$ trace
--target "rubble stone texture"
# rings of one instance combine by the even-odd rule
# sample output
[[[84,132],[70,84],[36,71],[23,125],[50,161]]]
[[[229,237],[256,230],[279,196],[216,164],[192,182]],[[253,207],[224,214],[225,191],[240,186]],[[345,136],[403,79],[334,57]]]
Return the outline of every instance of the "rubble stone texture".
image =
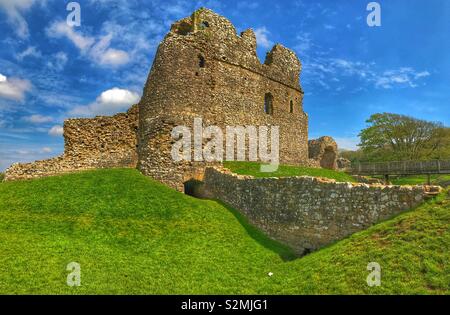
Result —
[[[225,134],[225,126],[280,126],[280,163],[302,165],[308,163],[308,118],[302,107],[303,93],[299,83],[301,63],[292,51],[280,45],[275,45],[267,55],[265,62],[261,64],[256,53],[256,38],[253,30],[247,30],[237,36],[235,26],[225,18],[205,9],[200,9],[191,16],[175,23],[160,45],[140,102],[139,159],[138,168],[143,174],[151,176],[178,190],[183,190],[183,183],[192,178],[201,177],[201,170],[206,164],[197,162],[175,163],[171,156],[172,139],[169,134],[173,127],[183,125],[193,130],[193,121],[195,117],[203,118],[204,127],[214,125],[220,127]]]
[[[136,148],[137,144],[138,116],[138,107],[135,105],[129,109],[127,113],[123,113],[110,117],[100,116],[95,118],[73,119],[66,120],[64,124],[64,133],[65,147],[64,154],[58,157],[32,163],[14,164],[5,172],[5,180],[28,179],[54,175],[71,172],[75,170],[85,170],[99,168],[128,167],[136,167],[138,159]]]
[[[204,188],[208,197],[218,199],[241,211],[249,220],[253,224],[258,227],[274,239],[288,245],[300,255],[313,251],[358,231],[363,230],[376,223],[387,219],[402,212],[413,208],[423,202],[431,190],[441,191],[440,187],[370,185],[358,183],[340,183],[333,180],[311,177],[257,178],[233,174],[229,170],[212,167],[206,169],[204,181]]]
[[[340,156],[337,160],[337,165],[338,169],[343,170],[347,170],[351,169],[351,161],[345,158],[341,157]]]
[[[309,158],[317,162],[322,168],[333,169],[333,170],[338,168],[337,162],[338,156],[338,148],[336,143],[334,139],[328,136],[325,136],[318,139],[308,141],[309,151]]]

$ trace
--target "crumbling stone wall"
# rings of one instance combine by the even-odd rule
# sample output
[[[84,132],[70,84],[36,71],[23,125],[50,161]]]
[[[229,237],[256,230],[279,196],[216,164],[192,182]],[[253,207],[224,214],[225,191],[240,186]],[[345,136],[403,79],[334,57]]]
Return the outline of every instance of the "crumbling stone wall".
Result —
[[[341,157],[340,156],[337,160],[337,168],[341,170],[350,170],[351,168],[351,161],[345,158]]]
[[[267,55],[265,62],[261,64],[256,53],[256,38],[253,30],[248,30],[238,35],[234,26],[225,18],[207,9],[200,9],[191,16],[175,23],[158,48],[157,53],[140,102],[139,160],[138,168],[143,174],[151,176],[178,190],[183,190],[183,182],[193,177],[192,172],[203,168],[208,164],[195,162],[173,162],[171,155],[171,147],[174,142],[170,135],[173,127],[183,125],[193,129],[192,125],[194,117],[202,118],[205,126],[215,125],[225,131],[225,126],[260,126],[273,125],[280,126],[280,163],[291,164],[304,164],[308,162],[308,145],[307,116],[303,109],[303,92],[299,83],[301,63],[292,51],[280,45],[275,45]],[[265,110],[265,105],[270,105],[270,110]]]
[[[58,157],[46,160],[29,163],[20,163],[14,164],[5,172],[5,180],[28,179],[65,173],[81,170],[100,168],[129,167],[132,168],[137,166],[137,153],[138,107],[135,105],[129,109],[127,113],[121,113],[114,116],[100,116],[95,118],[75,119],[66,120],[64,124],[64,131],[65,147],[64,154]]]
[[[328,136],[325,136],[318,139],[308,141],[309,153],[309,158],[316,161],[322,168],[333,169],[337,169],[338,149],[337,144],[334,139]]]
[[[204,188],[208,196],[222,201],[241,211],[249,220],[253,224],[275,239],[290,246],[300,255],[320,248],[335,241],[342,239],[351,234],[365,229],[373,224],[410,209],[422,203],[427,195],[427,188],[422,186],[391,186],[343,183],[330,180],[311,177],[267,178],[255,178],[251,176],[243,176],[234,174],[227,170],[212,167],[206,169],[204,180]]]

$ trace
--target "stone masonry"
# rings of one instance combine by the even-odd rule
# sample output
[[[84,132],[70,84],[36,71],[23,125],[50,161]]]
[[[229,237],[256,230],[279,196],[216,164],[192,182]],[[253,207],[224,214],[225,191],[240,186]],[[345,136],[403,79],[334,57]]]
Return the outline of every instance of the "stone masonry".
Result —
[[[26,179],[48,176],[71,172],[78,170],[85,170],[99,168],[128,167],[136,167],[138,159],[136,149],[137,144],[138,116],[138,107],[135,105],[129,109],[127,113],[122,113],[111,117],[101,116],[90,119],[70,119],[65,121],[64,126],[64,135],[65,143],[64,154],[58,157],[46,160],[38,161],[32,163],[14,164],[5,172],[5,180]]]
[[[157,179],[178,190],[183,190],[183,183],[192,178],[201,177],[202,170],[208,164],[195,162],[174,162],[171,156],[172,139],[170,133],[173,127],[182,125],[192,129],[194,117],[202,118],[204,126],[216,125],[225,131],[225,126],[280,126],[280,162],[286,164],[304,164],[308,162],[308,118],[302,107],[303,93],[299,83],[300,61],[292,51],[278,44],[268,53],[264,63],[259,62],[256,52],[256,38],[254,32],[249,29],[238,35],[235,28],[229,20],[206,9],[200,9],[191,16],[176,22],[159,46],[139,107],[140,114],[139,147],[139,158],[138,169],[144,174]]]
[[[206,169],[204,181],[204,188],[206,196],[220,200],[241,211],[249,220],[252,224],[258,227],[274,239],[290,246],[300,255],[320,248],[335,241],[342,239],[349,235],[402,212],[413,208],[423,202],[430,187],[418,186],[392,186],[345,183],[336,182],[332,180],[312,177],[257,178],[250,176],[236,175],[225,169],[211,167]]]
[[[308,141],[309,158],[317,163],[319,167],[330,169],[337,169],[338,167],[337,163],[338,155],[338,148],[337,144],[334,139],[328,136],[325,136],[318,139]]]
[[[97,167],[136,167],[144,174],[152,177],[178,190],[183,191],[183,183],[191,179],[202,179],[205,166],[215,164],[200,162],[174,162],[171,155],[172,144],[176,141],[170,136],[173,128],[181,125],[192,128],[194,118],[202,118],[204,127],[213,125],[225,130],[227,126],[280,126],[280,162],[284,164],[318,166],[316,161],[308,159],[308,117],[303,108],[303,91],[299,82],[301,63],[293,52],[279,44],[275,45],[267,55],[263,64],[256,55],[256,36],[250,28],[239,35],[229,20],[207,9],[200,9],[190,16],[173,24],[170,31],[159,46],[138,108],[133,107],[129,113],[91,119],[70,119],[64,125],[65,152],[61,157],[32,163],[14,165],[6,171],[6,180],[31,178]]]

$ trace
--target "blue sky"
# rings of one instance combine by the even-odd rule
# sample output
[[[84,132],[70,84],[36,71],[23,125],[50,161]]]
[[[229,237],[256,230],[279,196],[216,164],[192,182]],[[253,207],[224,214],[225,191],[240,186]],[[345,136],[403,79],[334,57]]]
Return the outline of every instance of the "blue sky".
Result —
[[[393,0],[378,1],[381,5],[381,27],[369,27],[366,22],[368,1],[357,0],[227,1],[189,1],[81,0],[81,27],[70,27],[65,23],[68,12],[65,7],[69,1],[53,0],[0,0],[0,171],[16,161],[30,161],[58,155],[63,152],[62,122],[69,117],[90,117],[100,114],[111,114],[124,110],[139,99],[158,44],[174,21],[189,15],[194,10],[202,6],[209,8],[230,19],[240,32],[252,27],[257,35],[259,56],[263,61],[266,52],[277,42],[296,51],[304,66],[300,79],[305,92],[304,107],[310,118],[310,138],[326,135],[333,136],[342,148],[354,148],[358,142],[357,136],[370,115],[377,112],[392,112],[409,115],[450,125],[450,0]]]

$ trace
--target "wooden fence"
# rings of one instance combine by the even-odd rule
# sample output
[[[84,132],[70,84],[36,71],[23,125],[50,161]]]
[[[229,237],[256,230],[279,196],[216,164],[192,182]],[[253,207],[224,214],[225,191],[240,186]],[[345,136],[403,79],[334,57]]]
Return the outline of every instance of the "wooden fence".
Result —
[[[434,160],[432,161],[412,161],[390,162],[368,163],[357,163],[352,166],[350,172],[356,175],[382,175],[386,176],[391,175],[419,175],[442,174],[450,174],[450,160]]]

